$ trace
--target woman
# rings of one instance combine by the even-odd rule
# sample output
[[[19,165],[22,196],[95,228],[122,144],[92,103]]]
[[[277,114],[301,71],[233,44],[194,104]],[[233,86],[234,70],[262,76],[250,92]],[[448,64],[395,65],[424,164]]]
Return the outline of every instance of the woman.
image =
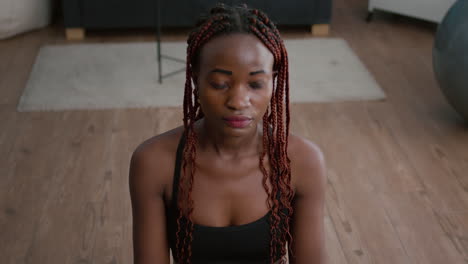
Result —
[[[133,216],[134,264],[169,263],[169,247],[176,263],[285,263],[287,251],[290,263],[324,263],[324,234],[323,225],[325,164],[322,152],[317,145],[299,136],[289,133],[288,62],[287,53],[277,29],[264,13],[243,6],[237,7],[218,5],[210,11],[209,16],[202,18],[188,38],[186,80],[184,100],[184,125],[147,140],[137,147],[131,158],[129,179]]]

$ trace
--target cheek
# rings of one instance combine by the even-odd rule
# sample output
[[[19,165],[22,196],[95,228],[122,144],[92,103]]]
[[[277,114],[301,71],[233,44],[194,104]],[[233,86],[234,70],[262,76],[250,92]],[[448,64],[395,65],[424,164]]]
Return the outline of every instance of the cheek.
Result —
[[[267,110],[269,105],[272,97],[272,89],[270,88],[271,89],[267,89],[264,91],[259,92],[253,96],[255,104],[254,103],[259,112],[261,112],[263,115]]]
[[[199,102],[203,112],[206,114],[210,112],[215,111],[219,108],[222,107],[222,102],[223,98],[220,97],[219,93],[212,92],[204,90],[201,90],[199,94]]]

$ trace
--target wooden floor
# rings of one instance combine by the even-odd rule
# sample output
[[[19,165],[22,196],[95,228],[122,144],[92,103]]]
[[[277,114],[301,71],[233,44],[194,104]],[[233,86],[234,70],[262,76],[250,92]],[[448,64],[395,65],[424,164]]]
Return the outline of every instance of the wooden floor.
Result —
[[[330,36],[344,38],[380,84],[388,96],[386,101],[309,104],[293,104],[291,130],[316,142],[325,152],[328,168],[328,183],[325,220],[328,255],[331,263],[422,263],[468,263],[468,125],[445,101],[434,78],[431,53],[436,25],[418,20],[378,13],[370,24],[365,23],[367,0],[335,0]],[[18,113],[16,107],[39,48],[43,44],[65,43],[63,26],[57,25],[0,42],[0,258],[2,263],[132,263],[131,212],[128,188],[128,169],[131,152],[142,140],[181,124],[182,115],[180,109],[133,109]],[[89,31],[86,42],[103,42],[154,41],[153,33],[146,31]],[[285,38],[309,38],[309,27],[282,30]],[[163,39],[185,39],[184,32],[168,32]]]

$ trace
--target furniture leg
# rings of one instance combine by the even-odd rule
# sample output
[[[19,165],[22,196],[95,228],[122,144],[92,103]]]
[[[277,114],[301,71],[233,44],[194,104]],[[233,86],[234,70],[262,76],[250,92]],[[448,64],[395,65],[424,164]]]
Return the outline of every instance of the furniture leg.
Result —
[[[66,39],[69,40],[83,40],[85,37],[85,29],[83,28],[66,28]]]
[[[311,26],[311,32],[313,36],[327,36],[329,35],[329,31],[330,25],[328,24],[315,24]]]
[[[367,16],[366,19],[367,24],[368,23],[372,21],[374,13],[369,11]]]

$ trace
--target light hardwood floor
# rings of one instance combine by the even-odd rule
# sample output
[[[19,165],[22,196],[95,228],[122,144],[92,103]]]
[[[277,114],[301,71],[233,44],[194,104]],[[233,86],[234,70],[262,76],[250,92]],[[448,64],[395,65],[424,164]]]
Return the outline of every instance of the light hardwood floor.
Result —
[[[438,88],[432,69],[431,52],[436,26],[422,21],[379,13],[370,24],[365,23],[367,0],[335,0],[330,37],[345,38],[388,95],[386,101],[302,104],[293,104],[291,130],[316,142],[324,151],[328,167],[328,181],[326,203],[326,242],[330,263],[422,263],[468,263],[468,125],[446,102]],[[131,152],[142,140],[181,124],[182,114],[177,108],[44,112],[18,113],[16,107],[39,48],[43,44],[65,43],[63,26],[56,25],[45,29],[25,34],[0,42],[0,258],[2,263],[132,263],[131,212],[128,188],[128,169]],[[115,31],[88,31],[86,42],[100,42],[155,41],[150,31]],[[310,38],[309,27],[282,30],[285,38]],[[165,34],[163,40],[185,39],[184,32],[172,31]]]

